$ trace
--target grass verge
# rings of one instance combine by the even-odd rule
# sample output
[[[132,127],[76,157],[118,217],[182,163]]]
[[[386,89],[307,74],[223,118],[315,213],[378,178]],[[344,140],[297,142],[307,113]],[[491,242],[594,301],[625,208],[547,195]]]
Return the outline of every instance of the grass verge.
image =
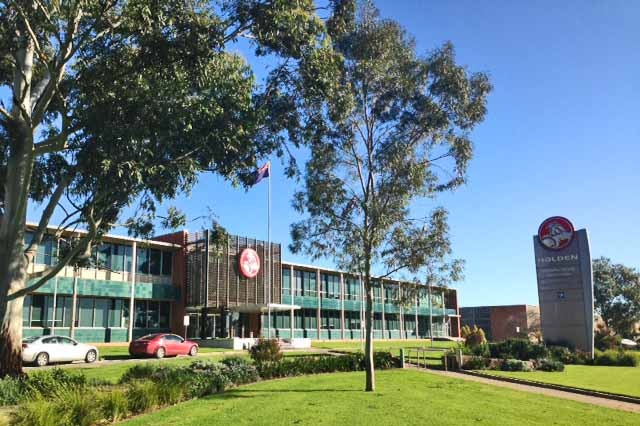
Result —
[[[515,372],[483,370],[482,373],[506,377],[511,377],[524,380],[530,380],[547,383],[581,388],[591,390],[608,392],[632,396],[640,397],[640,368],[634,367],[615,367],[601,366],[567,365],[564,372],[544,372],[540,371],[532,372]]]
[[[614,418],[616,425],[638,425],[638,415],[556,398],[427,374],[409,370],[377,371],[377,392],[363,393],[364,373],[340,373],[263,382],[238,388],[221,395],[184,403],[164,410],[135,418],[125,423],[130,426],[154,424],[154,426],[215,424],[220,425],[262,425],[285,424],[308,425],[332,425],[336,424],[365,425],[429,424],[438,425],[537,425],[541,424],[595,426],[610,424]]]

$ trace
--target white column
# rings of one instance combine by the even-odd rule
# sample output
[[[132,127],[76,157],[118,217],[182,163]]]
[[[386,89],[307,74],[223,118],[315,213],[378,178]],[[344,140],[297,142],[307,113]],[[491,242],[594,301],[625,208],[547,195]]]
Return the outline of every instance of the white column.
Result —
[[[128,341],[133,341],[133,330],[135,318],[135,292],[136,274],[137,270],[136,266],[137,260],[137,243],[138,242],[134,241],[132,247],[132,263],[130,273],[130,287],[129,314],[128,337]],[[126,252],[125,254],[125,262],[126,260]]]

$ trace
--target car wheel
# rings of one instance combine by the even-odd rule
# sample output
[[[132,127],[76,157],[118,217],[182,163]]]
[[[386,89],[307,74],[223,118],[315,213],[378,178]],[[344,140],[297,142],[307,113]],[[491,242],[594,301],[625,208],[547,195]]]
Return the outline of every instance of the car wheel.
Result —
[[[49,355],[45,352],[43,352],[38,354],[36,358],[35,363],[37,366],[42,367],[48,365],[49,361]]]
[[[192,346],[189,352],[189,355],[193,357],[197,356],[198,350],[197,346]]]
[[[161,347],[157,349],[156,354],[156,358],[161,359],[165,357],[166,353],[165,349],[162,347]]]
[[[97,354],[95,350],[89,350],[86,355],[85,360],[86,363],[91,363],[95,362],[97,358]]]

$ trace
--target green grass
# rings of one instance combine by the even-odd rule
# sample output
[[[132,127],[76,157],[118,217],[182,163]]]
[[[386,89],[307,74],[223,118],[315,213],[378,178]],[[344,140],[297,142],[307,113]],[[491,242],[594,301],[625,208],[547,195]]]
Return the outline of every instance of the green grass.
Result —
[[[150,414],[137,417],[124,424],[130,426],[154,424],[154,426],[215,424],[220,425],[334,425],[338,424],[361,425],[390,425],[413,424],[446,425],[540,425],[544,424],[563,425],[600,426],[605,424],[638,425],[638,415],[571,401],[407,370],[377,372],[377,392],[363,393],[364,373],[339,373],[264,382],[235,389],[221,395],[188,402]]]
[[[482,372],[501,376],[512,377],[525,380],[531,380],[554,384],[576,387],[587,389],[621,394],[640,397],[640,368],[634,367],[617,367],[599,366],[567,365],[564,372],[516,372],[494,371],[488,370]]]

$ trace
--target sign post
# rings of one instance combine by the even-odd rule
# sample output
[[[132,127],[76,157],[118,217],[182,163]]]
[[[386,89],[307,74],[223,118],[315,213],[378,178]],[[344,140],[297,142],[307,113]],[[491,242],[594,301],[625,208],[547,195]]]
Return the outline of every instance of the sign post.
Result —
[[[187,331],[188,327],[190,324],[190,319],[189,315],[185,315],[183,318],[184,331],[184,335],[185,341],[187,338]]]
[[[537,234],[533,237],[542,331],[545,342],[572,346],[594,356],[594,335],[593,286],[591,260],[588,235],[585,229],[575,231],[571,222],[564,217],[556,216],[546,219],[540,226]]]

